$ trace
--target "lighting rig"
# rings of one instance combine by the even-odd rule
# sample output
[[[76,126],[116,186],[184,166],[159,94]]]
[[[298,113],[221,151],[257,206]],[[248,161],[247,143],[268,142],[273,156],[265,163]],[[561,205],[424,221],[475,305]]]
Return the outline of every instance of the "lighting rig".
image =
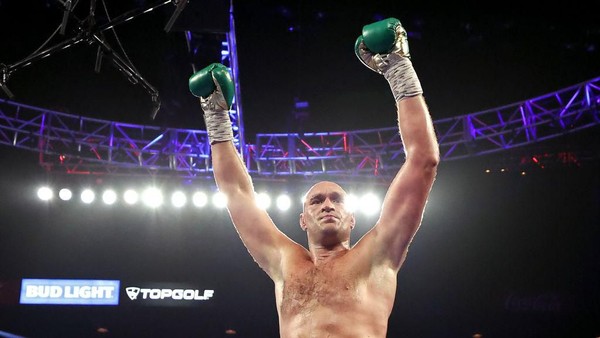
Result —
[[[0,64],[0,89],[11,99],[15,97],[8,85],[9,77],[17,71],[55,53],[69,48],[83,42],[97,48],[94,72],[99,73],[104,59],[108,59],[117,70],[121,73],[132,83],[145,89],[151,97],[152,105],[151,119],[155,119],[161,104],[158,90],[141,75],[126,55],[119,54],[107,41],[103,33],[111,29],[115,35],[114,27],[169,3],[175,5],[175,10],[164,29],[169,32],[174,23],[187,4],[189,0],[169,0],[141,6],[117,16],[113,19],[107,18],[106,23],[98,24],[96,17],[97,0],[89,0],[89,11],[87,17],[82,19],[76,15],[74,11],[80,2],[79,0],[55,0],[56,5],[63,11],[62,21],[59,26],[45,42],[35,52],[23,59],[13,64]],[[50,47],[46,46],[58,33],[66,38]],[[102,5],[106,11],[106,4],[101,0]],[[70,22],[72,27],[68,30]]]

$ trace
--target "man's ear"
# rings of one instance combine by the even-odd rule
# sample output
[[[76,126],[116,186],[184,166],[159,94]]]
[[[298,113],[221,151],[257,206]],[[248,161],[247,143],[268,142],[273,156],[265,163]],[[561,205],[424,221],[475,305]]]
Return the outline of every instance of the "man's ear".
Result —
[[[353,212],[351,215],[350,226],[351,224],[351,229],[354,229],[356,221],[355,220],[355,215]]]
[[[302,230],[305,231],[306,231],[306,223],[304,219],[304,214],[302,213],[300,213],[299,219],[299,223]]]

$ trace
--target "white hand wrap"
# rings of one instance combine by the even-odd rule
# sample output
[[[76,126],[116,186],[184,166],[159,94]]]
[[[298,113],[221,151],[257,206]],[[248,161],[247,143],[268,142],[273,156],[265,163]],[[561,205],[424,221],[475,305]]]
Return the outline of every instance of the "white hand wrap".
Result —
[[[211,145],[217,142],[221,142],[230,141],[234,138],[233,134],[232,125],[229,115],[228,111],[218,111],[220,112],[205,111],[204,117],[205,123],[207,129],[209,141]]]
[[[394,53],[386,55],[385,63],[387,64],[387,69],[385,69],[384,76],[388,82],[396,102],[408,97],[416,96],[422,94],[423,92],[420,82],[409,58],[398,55]]]
[[[216,90],[206,98],[200,98],[201,103],[201,107],[204,112],[204,118],[210,144],[212,145],[216,142],[222,142],[234,140],[232,125],[229,113],[228,105],[223,96],[221,88],[218,82],[215,79]]]

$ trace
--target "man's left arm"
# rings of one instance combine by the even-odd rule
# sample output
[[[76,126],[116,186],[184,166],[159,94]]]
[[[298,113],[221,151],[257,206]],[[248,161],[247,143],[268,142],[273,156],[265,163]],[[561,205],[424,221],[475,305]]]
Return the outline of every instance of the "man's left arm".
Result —
[[[399,269],[405,258],[409,246],[421,223],[428,198],[436,176],[439,159],[439,149],[433,126],[426,103],[422,95],[405,98],[397,102],[399,128],[406,156],[405,162],[391,183],[384,199],[381,214],[372,234],[375,238],[375,250],[380,258],[390,263],[395,270]]]
[[[399,130],[402,140],[406,157],[405,162],[391,183],[384,200],[379,220],[373,229],[357,243],[374,258],[374,264],[387,264],[397,271],[403,263],[409,246],[421,223],[426,203],[436,176],[439,159],[439,148],[430,114],[424,98],[421,85],[411,61],[407,38],[408,34],[397,18],[388,18],[365,26],[355,44],[355,52],[361,62],[370,69],[384,76],[388,82],[396,103]]]

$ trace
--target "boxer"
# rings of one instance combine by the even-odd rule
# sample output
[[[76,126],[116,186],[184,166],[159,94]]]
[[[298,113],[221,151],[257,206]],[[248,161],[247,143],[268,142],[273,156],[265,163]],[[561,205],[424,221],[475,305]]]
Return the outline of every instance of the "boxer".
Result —
[[[242,241],[255,261],[273,281],[281,337],[380,337],[386,337],[389,318],[395,301],[398,273],[406,258],[409,246],[421,224],[426,202],[435,179],[439,160],[439,147],[421,85],[411,61],[406,32],[398,19],[390,18],[363,26],[354,47],[357,58],[368,68],[382,75],[388,82],[396,104],[397,121],[406,156],[405,161],[391,183],[384,199],[379,218],[371,229],[356,243],[350,243],[351,232],[355,225],[355,217],[346,204],[347,194],[341,186],[331,181],[316,182],[307,192],[299,222],[300,226],[307,234],[308,244],[307,248],[290,239],[273,222],[266,211],[257,206],[252,180],[232,141],[231,121],[228,114],[233,96],[233,82],[223,65],[213,64],[193,75],[189,82],[191,92],[200,98],[210,142],[214,176],[218,189],[227,196],[227,207],[232,221]]]

